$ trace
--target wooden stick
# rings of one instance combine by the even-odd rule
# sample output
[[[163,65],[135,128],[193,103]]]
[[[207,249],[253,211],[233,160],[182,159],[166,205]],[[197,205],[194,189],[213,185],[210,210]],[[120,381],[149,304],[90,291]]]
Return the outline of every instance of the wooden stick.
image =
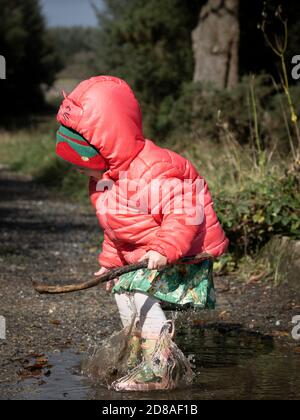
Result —
[[[135,264],[114,268],[107,272],[88,281],[80,283],[75,283],[63,285],[50,285],[42,283],[38,283],[33,280],[32,281],[33,288],[40,294],[61,294],[74,292],[89,289],[98,286],[98,285],[109,281],[129,272],[148,267],[148,261],[146,260]],[[186,257],[179,260],[174,264],[181,264],[187,262],[194,263],[199,263],[205,260],[214,258],[208,254],[199,254],[194,257]],[[173,264],[169,264],[169,266],[173,265]]]

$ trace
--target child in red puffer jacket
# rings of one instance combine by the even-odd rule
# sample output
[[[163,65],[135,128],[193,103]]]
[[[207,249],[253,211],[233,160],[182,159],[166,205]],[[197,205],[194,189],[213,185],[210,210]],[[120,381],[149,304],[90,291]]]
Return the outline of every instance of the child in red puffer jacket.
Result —
[[[122,79],[106,76],[99,76],[80,83],[72,93],[64,98],[57,117],[61,125],[57,134],[57,154],[65,160],[75,165],[90,178],[90,197],[105,235],[99,261],[101,268],[96,274],[101,274],[112,268],[147,260],[149,268],[134,271],[124,275],[107,285],[107,289],[114,293],[124,327],[130,327],[135,316],[135,333],[131,339],[132,352],[129,363],[135,370],[129,375],[113,383],[115,390],[137,390],[164,389],[176,386],[168,380],[164,365],[154,370],[153,363],[163,331],[173,337],[174,327],[166,318],[161,306],[164,302],[179,307],[190,307],[201,309],[213,308],[215,303],[212,273],[212,258],[222,255],[228,247],[228,241],[214,211],[212,199],[206,182],[187,159],[167,149],[160,148],[143,135],[141,109],[132,91]],[[204,253],[208,258],[201,263],[193,262],[193,256]],[[144,362],[135,368],[140,343]]]

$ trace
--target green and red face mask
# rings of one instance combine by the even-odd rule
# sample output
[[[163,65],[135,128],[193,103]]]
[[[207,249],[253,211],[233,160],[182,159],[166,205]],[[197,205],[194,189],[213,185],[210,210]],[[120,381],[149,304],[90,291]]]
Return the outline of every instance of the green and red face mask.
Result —
[[[66,161],[70,163],[79,167],[85,167],[90,169],[99,170],[99,171],[107,169],[107,165],[104,159],[98,151],[82,136],[77,132],[61,124],[57,132],[56,139],[56,154]]]

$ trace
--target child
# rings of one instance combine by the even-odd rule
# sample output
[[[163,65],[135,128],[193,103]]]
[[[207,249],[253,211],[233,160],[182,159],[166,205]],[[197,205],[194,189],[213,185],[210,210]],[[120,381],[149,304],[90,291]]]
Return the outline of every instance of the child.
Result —
[[[127,327],[132,324],[132,318],[136,315],[135,330],[130,343],[132,350],[128,365],[134,368],[133,373],[113,383],[115,390],[133,390],[166,389],[170,386],[164,369],[153,369],[153,356],[163,331],[173,337],[174,329],[172,322],[167,320],[160,303],[166,302],[182,307],[188,306],[201,309],[213,308],[215,303],[212,275],[212,259],[196,263],[193,259],[179,260],[202,253],[210,257],[218,257],[227,250],[228,241],[213,209],[213,203],[206,183],[189,161],[172,151],[158,147],[143,135],[141,110],[138,102],[129,86],[118,77],[100,76],[81,82],[69,96],[65,95],[57,117],[61,126],[58,131],[56,152],[60,157],[76,166],[90,178],[90,198],[97,211],[97,216],[104,231],[104,239],[99,261],[102,269],[94,274],[99,275],[110,269],[147,260],[149,268],[134,271],[123,275],[108,284],[106,288],[114,293],[123,326]],[[142,349],[143,363],[137,367],[139,345]],[[163,356],[168,357],[168,350]]]

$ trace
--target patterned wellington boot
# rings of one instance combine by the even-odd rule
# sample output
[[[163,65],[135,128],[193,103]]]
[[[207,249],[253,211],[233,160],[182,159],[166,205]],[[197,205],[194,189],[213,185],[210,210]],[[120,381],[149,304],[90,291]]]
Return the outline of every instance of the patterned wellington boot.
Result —
[[[139,331],[134,331],[129,339],[128,350],[129,352],[128,359],[127,363],[129,368],[132,369],[138,365],[141,361],[142,360],[142,356],[141,337]]]
[[[167,390],[174,389],[178,385],[180,373],[180,358],[185,357],[172,340],[174,333],[174,325],[172,321],[166,321],[162,328],[159,338],[155,340],[145,339],[142,344],[144,359],[142,363],[134,369],[127,375],[112,384],[112,387],[117,391],[139,391],[162,390]],[[189,364],[186,368],[190,369]]]

